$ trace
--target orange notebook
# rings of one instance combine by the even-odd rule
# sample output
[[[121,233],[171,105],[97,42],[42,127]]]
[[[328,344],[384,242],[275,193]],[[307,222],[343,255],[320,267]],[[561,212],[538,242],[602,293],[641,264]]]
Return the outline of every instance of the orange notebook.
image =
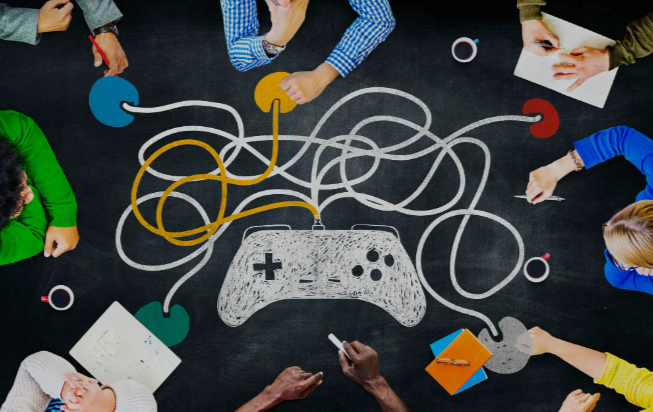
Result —
[[[436,358],[444,358],[464,360],[469,361],[469,366],[460,366],[438,363],[434,360],[425,370],[452,396],[491,358],[492,354],[467,328]]]

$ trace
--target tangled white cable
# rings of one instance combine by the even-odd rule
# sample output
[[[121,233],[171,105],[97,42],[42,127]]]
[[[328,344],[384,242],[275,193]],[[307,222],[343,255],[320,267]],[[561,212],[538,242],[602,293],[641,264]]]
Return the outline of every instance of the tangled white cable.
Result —
[[[524,259],[524,244],[518,231],[502,217],[475,209],[488,179],[491,157],[488,147],[480,140],[462,135],[482,125],[504,121],[539,122],[543,116],[498,116],[475,122],[442,139],[429,131],[432,121],[431,112],[423,102],[411,94],[388,88],[367,88],[349,94],[333,105],[322,117],[309,136],[280,135],[278,140],[304,142],[300,150],[286,163],[276,166],[270,176],[278,175],[301,187],[310,191],[310,195],[291,190],[265,190],[249,196],[236,207],[233,214],[240,212],[251,202],[262,197],[282,195],[300,199],[315,206],[321,215],[330,204],[339,199],[352,198],[373,209],[413,216],[432,216],[440,214],[425,230],[419,242],[415,259],[417,273],[424,288],[438,301],[451,309],[484,320],[496,337],[499,333],[491,320],[483,314],[454,304],[441,297],[427,282],[423,273],[422,258],[426,241],[437,225],[454,216],[464,216],[455,237],[450,258],[450,274],[452,283],[457,292],[470,299],[483,299],[493,295],[507,285],[517,275]],[[477,294],[464,291],[456,279],[455,263],[461,238],[471,216],[484,217],[501,224],[513,234],[519,250],[519,256],[513,269],[501,282],[486,292]],[[324,139],[317,136],[328,119],[348,101],[369,94],[389,94],[407,99],[421,108],[425,116],[424,124],[420,125],[394,116],[373,116],[361,121],[347,134]],[[206,106],[228,111],[236,120],[238,131],[237,136],[216,128],[200,126],[177,127],[158,134],[143,144],[138,153],[140,165],[145,164],[145,152],[153,145],[167,136],[188,131],[197,131],[218,135],[231,141],[219,152],[226,168],[236,160],[241,150],[246,150],[267,166],[271,161],[250,144],[255,142],[272,141],[272,135],[246,137],[241,117],[235,109],[225,104],[201,101],[185,101],[154,108],[142,108],[123,103],[123,110],[134,113],[158,113],[189,106]],[[382,160],[409,161],[422,157],[441,149],[419,188],[401,202],[392,203],[373,195],[357,192],[354,187],[364,182],[376,173]],[[224,223],[207,241],[186,257],[173,262],[159,265],[146,265],[135,262],[126,255],[121,242],[123,228],[126,220],[133,210],[130,204],[121,216],[116,231],[116,247],[121,258],[130,266],[147,271],[164,271],[184,264],[205,253],[200,262],[176,282],[167,295],[164,304],[164,312],[168,313],[171,299],[182,284],[205,266],[211,256],[214,244],[230,226],[231,222]],[[459,187],[453,198],[443,205],[427,210],[415,210],[408,207],[427,187],[446,154],[451,157],[459,174]],[[482,177],[471,203],[465,208],[452,210],[464,193],[466,181],[463,165],[453,149],[457,144],[471,143],[481,148],[486,157]],[[411,137],[393,146],[379,147],[374,140],[358,134],[363,127],[378,122],[391,122],[413,129],[416,133]],[[310,182],[294,176],[288,170],[302,158],[312,145],[317,145],[313,160]],[[349,180],[346,171],[347,160],[366,156],[374,160],[372,166],[360,176]],[[199,213],[205,225],[211,222],[202,206],[190,196],[173,191],[170,195],[190,203]],[[397,154],[423,138],[431,139],[433,144],[412,154]],[[327,147],[341,150],[340,155],[330,160],[320,169],[320,158]],[[176,181],[186,176],[168,175],[149,167],[146,172],[163,180]],[[340,183],[323,183],[327,171],[339,166]],[[138,204],[161,197],[164,192],[156,192],[138,198]],[[320,192],[341,190],[320,201]],[[253,176],[239,176],[229,171],[231,178],[248,179]],[[211,174],[220,174],[216,168]],[[359,142],[358,146],[352,146],[352,142]]]

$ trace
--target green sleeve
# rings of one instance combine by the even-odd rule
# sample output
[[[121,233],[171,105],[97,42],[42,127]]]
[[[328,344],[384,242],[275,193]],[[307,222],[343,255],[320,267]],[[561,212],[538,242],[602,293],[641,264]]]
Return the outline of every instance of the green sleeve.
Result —
[[[626,36],[620,40],[613,46],[608,47],[610,63],[610,70],[611,70],[623,64],[631,64],[635,63],[636,59],[646,56],[653,53],[653,13],[650,13],[649,15],[628,25]]]
[[[0,229],[0,265],[4,265],[13,263],[33,256],[44,250],[44,241],[47,224],[44,210],[37,190],[33,189],[34,195],[34,199],[29,203],[24,206],[22,211],[18,217],[10,220],[7,224]]]
[[[546,0],[518,0],[517,5],[519,9],[520,13],[520,22],[531,20],[542,20],[542,14],[540,8],[546,4]]]
[[[14,111],[0,111],[0,133],[15,145],[24,164],[25,170],[29,180],[40,193],[50,226],[61,227],[73,227],[77,225],[76,220],[77,204],[72,190],[50,146],[41,130],[32,119]]]

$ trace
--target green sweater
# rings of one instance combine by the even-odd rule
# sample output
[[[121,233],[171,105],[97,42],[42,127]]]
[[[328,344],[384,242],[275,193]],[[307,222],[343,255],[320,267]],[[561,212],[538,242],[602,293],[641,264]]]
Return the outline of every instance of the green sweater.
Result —
[[[653,12],[643,18],[632,23],[627,26],[627,34],[614,45],[607,48],[609,53],[610,65],[611,70],[623,64],[633,64],[637,59],[653,53]],[[517,6],[520,11],[520,21],[534,20],[543,18],[539,7],[546,5],[546,0],[518,0]]]
[[[44,250],[45,233],[48,226],[63,227],[75,227],[77,206],[73,192],[43,133],[31,118],[13,111],[0,111],[0,138],[5,138],[14,145],[22,161],[30,185],[34,193],[34,199],[24,207],[19,216],[9,221],[0,231],[0,265],[16,262],[35,255]]]

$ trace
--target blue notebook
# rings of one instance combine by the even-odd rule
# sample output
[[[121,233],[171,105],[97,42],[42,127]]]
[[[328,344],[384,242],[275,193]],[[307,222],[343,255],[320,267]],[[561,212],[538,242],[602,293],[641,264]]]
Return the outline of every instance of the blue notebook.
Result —
[[[436,358],[463,332],[463,328],[431,344],[430,347]],[[454,394],[458,394],[467,389],[487,379],[487,375],[482,367]]]

